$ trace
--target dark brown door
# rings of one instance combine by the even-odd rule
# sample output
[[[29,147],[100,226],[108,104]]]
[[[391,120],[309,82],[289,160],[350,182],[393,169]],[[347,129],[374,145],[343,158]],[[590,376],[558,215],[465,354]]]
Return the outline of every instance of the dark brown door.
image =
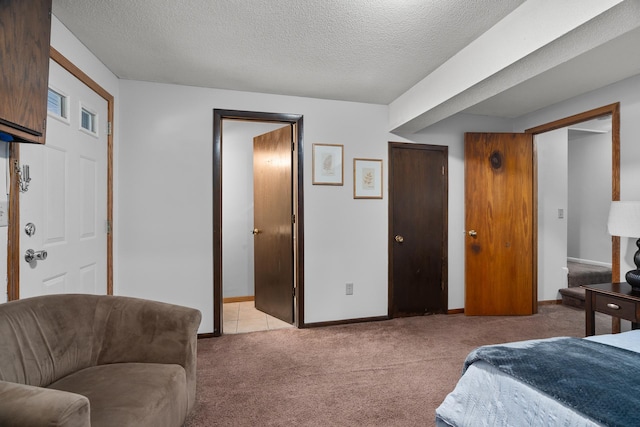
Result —
[[[535,313],[534,262],[533,163],[533,136],[529,134],[500,134],[466,133],[465,141],[465,315],[526,315]]]
[[[447,147],[399,143],[390,143],[389,154],[389,197],[390,221],[389,232],[390,246],[389,287],[389,316],[394,317],[417,315],[428,313],[446,313],[448,308],[447,263]]]
[[[292,192],[292,126],[288,125],[276,130],[254,138],[254,248],[255,304],[256,308],[270,315],[289,323],[293,323],[293,260],[293,234],[292,213],[293,209]]]

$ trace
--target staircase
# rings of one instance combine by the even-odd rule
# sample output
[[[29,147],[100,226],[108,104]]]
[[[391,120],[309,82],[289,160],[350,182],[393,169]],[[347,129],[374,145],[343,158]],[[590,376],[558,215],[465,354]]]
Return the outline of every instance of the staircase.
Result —
[[[585,302],[585,290],[581,286],[590,284],[605,283],[611,282],[612,278],[611,268],[575,262],[568,260],[567,265],[569,271],[568,276],[568,288],[564,288],[559,290],[562,297],[562,304],[583,309]]]

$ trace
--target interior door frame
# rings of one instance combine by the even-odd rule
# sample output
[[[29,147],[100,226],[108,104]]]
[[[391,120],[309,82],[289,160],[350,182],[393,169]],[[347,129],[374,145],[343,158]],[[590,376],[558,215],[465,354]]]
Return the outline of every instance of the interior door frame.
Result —
[[[535,135],[570,126],[575,124],[605,116],[611,116],[612,130],[612,201],[616,201],[620,200],[620,103],[617,102],[557,120],[525,130],[525,133],[529,133]],[[612,282],[620,282],[620,238],[617,236],[612,236]],[[538,240],[538,219],[537,215],[538,205],[538,192],[537,183],[538,161],[534,143],[534,175],[533,179],[534,191],[534,219],[533,230],[536,243]],[[536,275],[534,282],[535,294],[538,295],[537,282],[537,268],[538,262],[537,243],[534,247],[534,271]]]
[[[305,327],[304,316],[304,250],[303,167],[304,163],[303,136],[303,115],[295,114],[259,112],[234,110],[214,109],[213,132],[213,300],[214,330],[212,335],[216,337],[223,335],[223,308],[222,263],[223,252],[222,241],[222,152],[223,136],[222,125],[224,119],[290,124],[294,126],[294,146],[297,156],[293,155],[292,174],[293,196],[294,200],[293,207],[295,217],[293,246],[294,254],[294,325],[300,328]]]
[[[50,58],[100,96],[107,102],[107,120],[110,125],[110,131],[107,135],[107,219],[109,226],[107,232],[107,295],[113,295],[113,161],[114,109],[114,97],[79,68],[54,48],[50,46]],[[9,184],[9,197],[7,257],[7,297],[8,301],[20,299],[20,266],[23,258],[20,252],[20,203],[18,177],[12,165],[20,163],[19,143],[10,143],[9,170],[10,179]]]

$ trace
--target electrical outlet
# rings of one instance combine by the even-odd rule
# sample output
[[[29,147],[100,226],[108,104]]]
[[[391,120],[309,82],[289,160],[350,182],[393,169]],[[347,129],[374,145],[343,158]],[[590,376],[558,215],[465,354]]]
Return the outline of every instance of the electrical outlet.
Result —
[[[353,295],[353,283],[346,283],[346,295]]]

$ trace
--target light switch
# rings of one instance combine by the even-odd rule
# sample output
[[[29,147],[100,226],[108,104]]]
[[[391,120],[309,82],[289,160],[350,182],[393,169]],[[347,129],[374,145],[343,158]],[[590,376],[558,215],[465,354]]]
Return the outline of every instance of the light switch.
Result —
[[[564,217],[564,209],[558,209],[558,217],[559,219],[563,219]]]
[[[0,227],[4,227],[8,226],[8,201],[4,200],[6,201],[0,201]]]

